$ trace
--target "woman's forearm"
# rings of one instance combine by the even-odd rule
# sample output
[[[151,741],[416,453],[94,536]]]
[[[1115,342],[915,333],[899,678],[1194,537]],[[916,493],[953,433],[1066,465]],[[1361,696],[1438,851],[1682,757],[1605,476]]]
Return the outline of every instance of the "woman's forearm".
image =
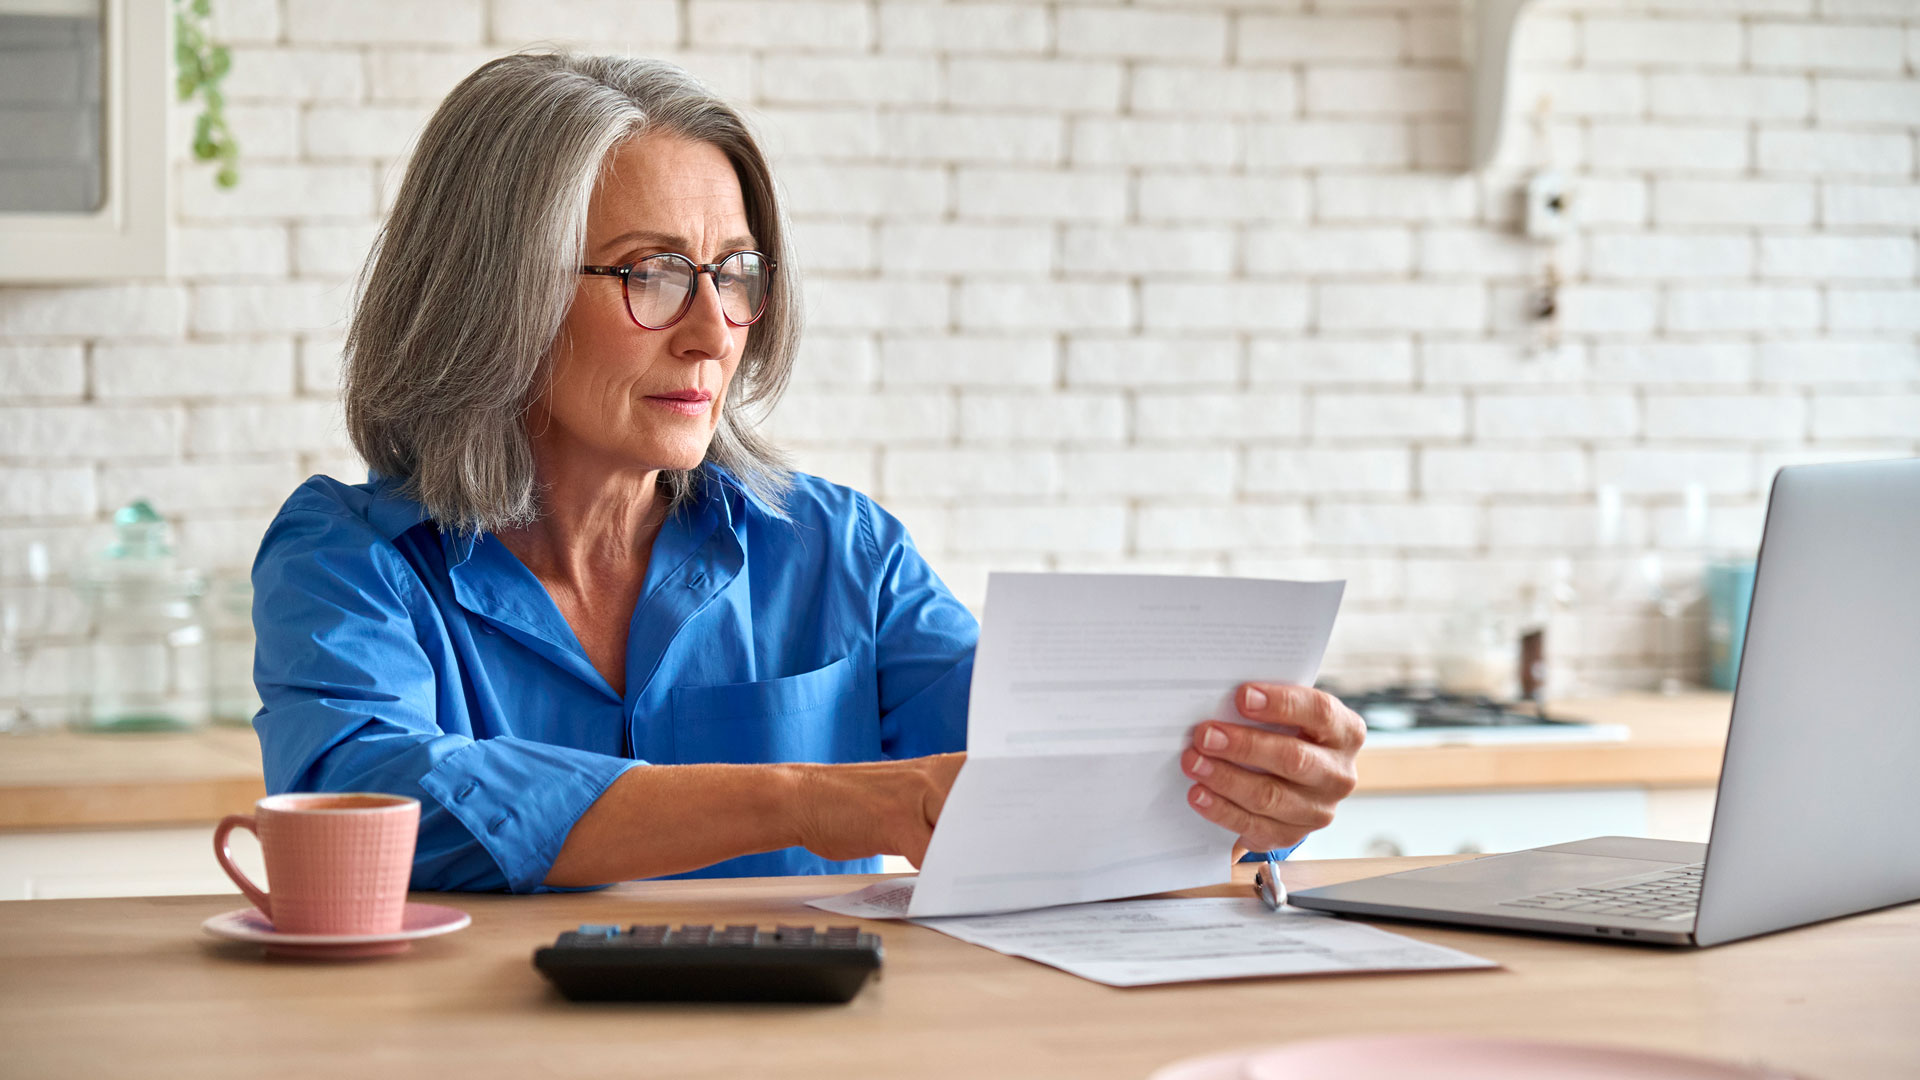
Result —
[[[585,886],[685,872],[738,856],[780,849],[802,843],[797,808],[800,770],[792,765],[699,764],[643,766],[622,773],[575,823],[544,881],[548,886]]]

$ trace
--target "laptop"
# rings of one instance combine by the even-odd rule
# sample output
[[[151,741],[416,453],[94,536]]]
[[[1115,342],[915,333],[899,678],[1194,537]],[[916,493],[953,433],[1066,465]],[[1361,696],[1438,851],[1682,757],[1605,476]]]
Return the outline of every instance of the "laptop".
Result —
[[[1709,946],[1920,899],[1920,666],[1920,459],[1784,467],[1773,480],[1709,842],[1704,844],[1614,836],[1578,841],[1293,892],[1288,899],[1298,907],[1338,913],[1675,945]]]

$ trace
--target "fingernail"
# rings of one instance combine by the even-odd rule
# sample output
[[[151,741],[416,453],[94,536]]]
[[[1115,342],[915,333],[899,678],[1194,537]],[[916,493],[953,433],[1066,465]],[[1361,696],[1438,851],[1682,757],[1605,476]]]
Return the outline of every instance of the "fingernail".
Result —
[[[1256,688],[1250,687],[1245,692],[1245,707],[1249,710],[1259,710],[1264,708],[1268,702],[1267,694]]]
[[[1204,789],[1198,789],[1193,797],[1194,804],[1198,806],[1205,807],[1212,805],[1213,799],[1209,792]]]
[[[1213,750],[1225,749],[1228,739],[1218,727],[1209,727],[1202,737],[1201,746],[1206,749]]]
[[[1212,760],[1203,755],[1195,754],[1196,759],[1191,769],[1192,773],[1199,776],[1210,776],[1215,768]]]

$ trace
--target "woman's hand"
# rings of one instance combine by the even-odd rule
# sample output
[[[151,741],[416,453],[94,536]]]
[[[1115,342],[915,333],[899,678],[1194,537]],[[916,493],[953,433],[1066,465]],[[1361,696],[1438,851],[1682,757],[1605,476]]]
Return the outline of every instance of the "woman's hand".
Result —
[[[1355,789],[1355,756],[1364,740],[1365,726],[1360,717],[1332,696],[1311,688],[1287,685],[1248,683],[1238,688],[1234,698],[1241,714],[1251,720],[1298,728],[1296,736],[1234,724],[1204,722],[1193,730],[1191,748],[1182,752],[1182,771],[1196,783],[1188,792],[1189,802],[1202,816],[1239,834],[1237,842],[1248,850],[1263,851],[1289,847],[1333,821],[1335,806]]]
[[[917,868],[922,860],[946,797],[966,757],[962,752],[903,760],[801,767],[796,795],[801,846],[827,859],[847,860],[887,854],[906,856]]]

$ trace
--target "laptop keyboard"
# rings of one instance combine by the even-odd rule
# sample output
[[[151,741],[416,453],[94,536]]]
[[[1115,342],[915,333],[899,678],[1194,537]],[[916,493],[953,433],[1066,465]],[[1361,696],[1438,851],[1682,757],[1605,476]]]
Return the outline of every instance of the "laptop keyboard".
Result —
[[[1698,905],[1704,862],[1606,883],[1602,885],[1561,890],[1504,901],[1500,905],[1527,909],[1675,921],[1692,918]]]

